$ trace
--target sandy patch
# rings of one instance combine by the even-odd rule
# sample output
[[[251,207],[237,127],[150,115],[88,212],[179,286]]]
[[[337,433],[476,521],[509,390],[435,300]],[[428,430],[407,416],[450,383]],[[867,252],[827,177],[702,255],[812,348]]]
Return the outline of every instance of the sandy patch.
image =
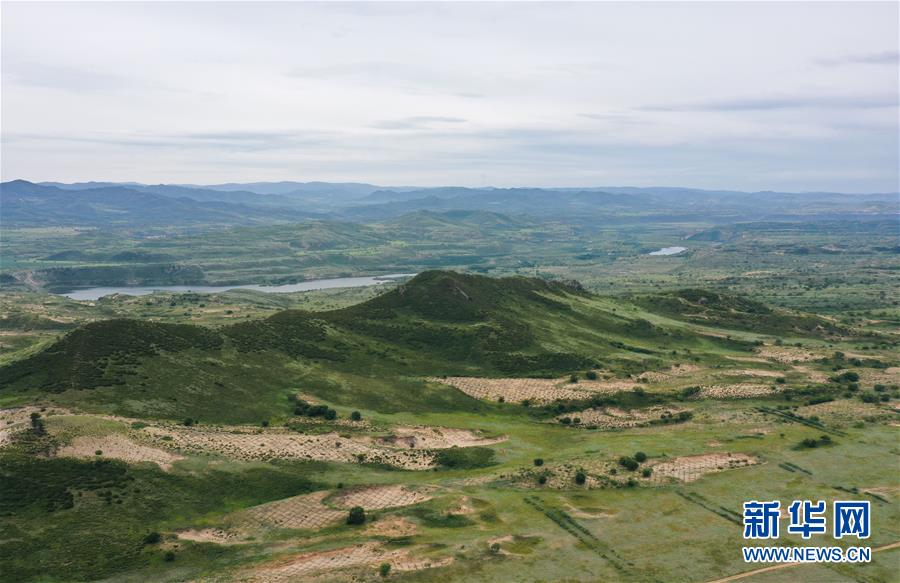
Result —
[[[664,415],[674,415],[687,410],[682,408],[657,406],[643,409],[633,409],[625,410],[613,407],[601,407],[584,410],[579,412],[562,414],[555,418],[557,422],[561,419],[567,417],[573,420],[581,420],[578,424],[583,427],[616,428],[630,428],[650,424],[651,421],[660,419]]]
[[[403,551],[387,551],[378,543],[371,542],[348,547],[340,548],[336,550],[305,553],[286,558],[280,559],[270,564],[258,567],[248,572],[238,580],[264,583],[288,581],[295,581],[318,572],[331,571],[347,568],[390,562],[404,554]]]
[[[769,396],[779,391],[769,386],[746,383],[736,383],[738,384],[716,385],[710,385],[702,386],[700,392],[696,394],[693,398],[698,399],[708,398],[713,399],[732,399],[753,398]]]
[[[0,409],[0,448],[11,443],[15,434],[31,427],[31,414],[36,412],[40,414],[42,419],[52,416],[69,413],[63,409],[47,408],[41,413],[41,407],[31,406]]]
[[[447,565],[453,561],[452,557],[438,558],[418,557],[411,555],[410,550],[387,550],[381,543],[368,542],[328,551],[309,552],[281,559],[245,572],[238,580],[264,583],[301,580],[318,573],[328,572],[331,578],[334,571],[356,567],[376,566],[382,563],[391,563],[392,570],[401,571],[419,570]]]
[[[393,447],[427,449],[442,449],[454,447],[466,447],[491,445],[508,440],[507,436],[489,438],[478,432],[462,429],[435,427],[410,427],[398,426],[391,429],[391,435],[376,439],[376,442]]]
[[[807,362],[822,359],[822,355],[802,348],[781,346],[762,346],[756,352],[763,358],[784,363]]]
[[[347,512],[330,508],[323,503],[324,499],[331,494],[328,490],[287,498],[252,507],[238,513],[233,518],[232,522],[239,528],[243,530],[259,528],[317,529],[334,524],[347,518]]]
[[[670,379],[695,373],[702,370],[700,366],[689,364],[677,364],[663,371],[648,371],[641,374],[636,378],[650,382],[663,382]]]
[[[236,544],[239,542],[235,533],[230,532],[220,529],[210,528],[204,529],[191,529],[177,532],[176,534],[179,539],[184,540],[201,543],[230,544]]]
[[[823,372],[815,370],[807,366],[795,365],[793,368],[794,371],[805,375],[810,382],[819,383],[827,382],[829,376]]]
[[[312,435],[290,433],[276,429],[263,431],[257,428],[191,428],[171,426],[167,427],[148,427],[141,430],[142,435],[154,445],[165,447],[188,453],[217,453],[234,459],[266,461],[276,459],[303,459],[353,463],[380,463],[411,470],[424,470],[433,466],[433,455],[427,451],[382,447],[369,443],[367,438],[344,437],[336,433]]]
[[[412,536],[417,531],[417,525],[405,518],[396,516],[385,516],[372,523],[365,529],[365,534],[373,536],[398,537]]]
[[[144,462],[156,463],[164,470],[170,470],[174,462],[185,458],[162,449],[141,445],[121,435],[112,434],[100,437],[79,436],[74,438],[71,443],[58,449],[56,455],[60,457],[93,458],[109,458],[116,459],[131,463]],[[101,451],[102,455],[97,455],[96,451]]]
[[[721,373],[721,376],[744,376],[768,378],[776,378],[783,377],[786,373],[779,371],[775,371],[756,369],[740,369],[736,370],[732,370]]]
[[[472,377],[429,378],[432,382],[438,382],[452,386],[473,397],[484,400],[499,401],[502,396],[504,401],[517,403],[527,400],[536,404],[545,404],[559,399],[566,400],[582,400],[590,398],[593,394],[612,393],[632,389],[635,385],[634,381],[612,380],[582,381],[571,383],[564,379],[500,378],[502,379]]]
[[[367,510],[373,510],[411,505],[426,501],[432,498],[429,489],[393,484],[395,485],[376,486],[350,489],[346,489],[341,491],[327,500],[330,505],[345,509],[349,509],[355,506],[360,506]]]
[[[745,454],[737,453],[711,453],[701,455],[680,457],[662,461],[658,460],[649,461],[647,465],[653,468],[652,478],[656,481],[664,480],[670,478],[686,482],[692,482],[707,474],[744,467],[761,463],[759,459]]]

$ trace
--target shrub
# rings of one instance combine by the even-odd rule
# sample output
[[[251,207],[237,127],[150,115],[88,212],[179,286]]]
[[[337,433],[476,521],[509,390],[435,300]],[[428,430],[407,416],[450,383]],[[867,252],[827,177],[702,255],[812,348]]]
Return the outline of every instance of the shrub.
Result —
[[[149,532],[143,539],[143,544],[147,545],[151,545],[158,544],[161,540],[161,536],[159,532]]]
[[[542,485],[546,484],[547,480],[547,476],[545,475],[540,475],[538,479],[538,483]]]
[[[332,420],[336,419],[337,415],[337,413],[334,409],[328,408],[324,414],[324,418],[327,420]]]
[[[493,554],[498,554],[501,548],[499,542],[495,542],[490,545],[490,552]]]
[[[581,485],[585,484],[587,476],[584,472],[579,470],[575,475],[575,480],[576,484]]]
[[[595,380],[599,377],[598,376],[596,372],[592,370],[585,372],[585,377],[589,380]]]
[[[633,471],[637,469],[639,465],[635,459],[625,456],[624,456],[619,459],[619,464],[628,470]]]
[[[353,411],[350,416],[351,420],[356,421],[360,421],[362,418],[361,413],[358,411]]]
[[[571,424],[572,420],[570,417],[567,416],[562,418],[561,417],[560,421],[562,424],[567,425]]]
[[[261,426],[264,427],[264,428],[269,426],[269,422],[268,420],[264,420],[261,422]]]
[[[186,418],[183,422],[183,425],[189,427],[195,424],[195,420],[189,417],[190,418]]]
[[[652,474],[652,468],[646,467],[648,468],[643,468],[641,473],[643,477],[647,478],[651,476]]]
[[[356,506],[350,509],[346,522],[349,525],[359,525],[365,523],[366,519],[365,511],[361,506]]]
[[[175,560],[176,556],[174,552],[172,551],[167,551],[163,556],[164,561],[169,562],[171,562]]]
[[[569,382],[574,384],[578,382],[578,376],[574,374],[572,374],[571,376],[570,374]]]
[[[379,572],[380,576],[384,578],[388,576],[391,570],[391,565],[388,563],[382,563],[379,567]]]
[[[640,451],[639,451],[634,454],[634,458],[638,463],[642,463],[647,460],[647,456],[644,452]]]
[[[535,464],[533,465],[538,467],[543,466],[544,462],[545,461],[541,458],[535,458],[533,462]]]

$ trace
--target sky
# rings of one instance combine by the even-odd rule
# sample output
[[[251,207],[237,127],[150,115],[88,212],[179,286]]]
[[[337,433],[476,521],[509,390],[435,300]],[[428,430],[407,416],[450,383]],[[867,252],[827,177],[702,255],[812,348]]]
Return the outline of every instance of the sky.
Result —
[[[206,184],[271,180],[363,181],[386,185],[539,186],[674,186],[742,190],[878,192],[899,191],[898,90],[899,3],[672,3],[27,3],[3,2],[0,102],[2,179]]]

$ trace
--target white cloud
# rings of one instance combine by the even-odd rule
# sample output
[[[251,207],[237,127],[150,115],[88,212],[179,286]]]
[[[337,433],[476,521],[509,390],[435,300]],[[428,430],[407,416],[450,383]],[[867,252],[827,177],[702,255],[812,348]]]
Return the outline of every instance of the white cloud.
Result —
[[[864,191],[897,189],[898,7],[897,3],[456,3],[5,3],[2,24],[2,178],[208,183],[247,180],[364,180],[384,183],[529,185],[664,184],[725,188]]]

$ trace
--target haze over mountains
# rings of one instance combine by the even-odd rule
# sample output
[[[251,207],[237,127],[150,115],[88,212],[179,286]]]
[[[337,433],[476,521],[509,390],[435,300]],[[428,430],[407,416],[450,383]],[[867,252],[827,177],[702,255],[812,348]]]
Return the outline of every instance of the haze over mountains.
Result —
[[[270,224],[300,221],[315,218],[361,222],[390,219],[418,211],[484,210],[547,219],[593,222],[637,215],[690,220],[691,216],[732,221],[736,218],[775,219],[782,217],[845,214],[896,214],[897,193],[847,194],[818,192],[804,193],[716,191],[685,188],[657,187],[646,188],[628,187],[544,188],[386,187],[362,183],[286,182],[262,182],[242,184],[183,185],[95,182],[67,184],[53,182],[33,183],[21,179],[0,184],[3,223],[7,226],[67,226],[130,227]]]

